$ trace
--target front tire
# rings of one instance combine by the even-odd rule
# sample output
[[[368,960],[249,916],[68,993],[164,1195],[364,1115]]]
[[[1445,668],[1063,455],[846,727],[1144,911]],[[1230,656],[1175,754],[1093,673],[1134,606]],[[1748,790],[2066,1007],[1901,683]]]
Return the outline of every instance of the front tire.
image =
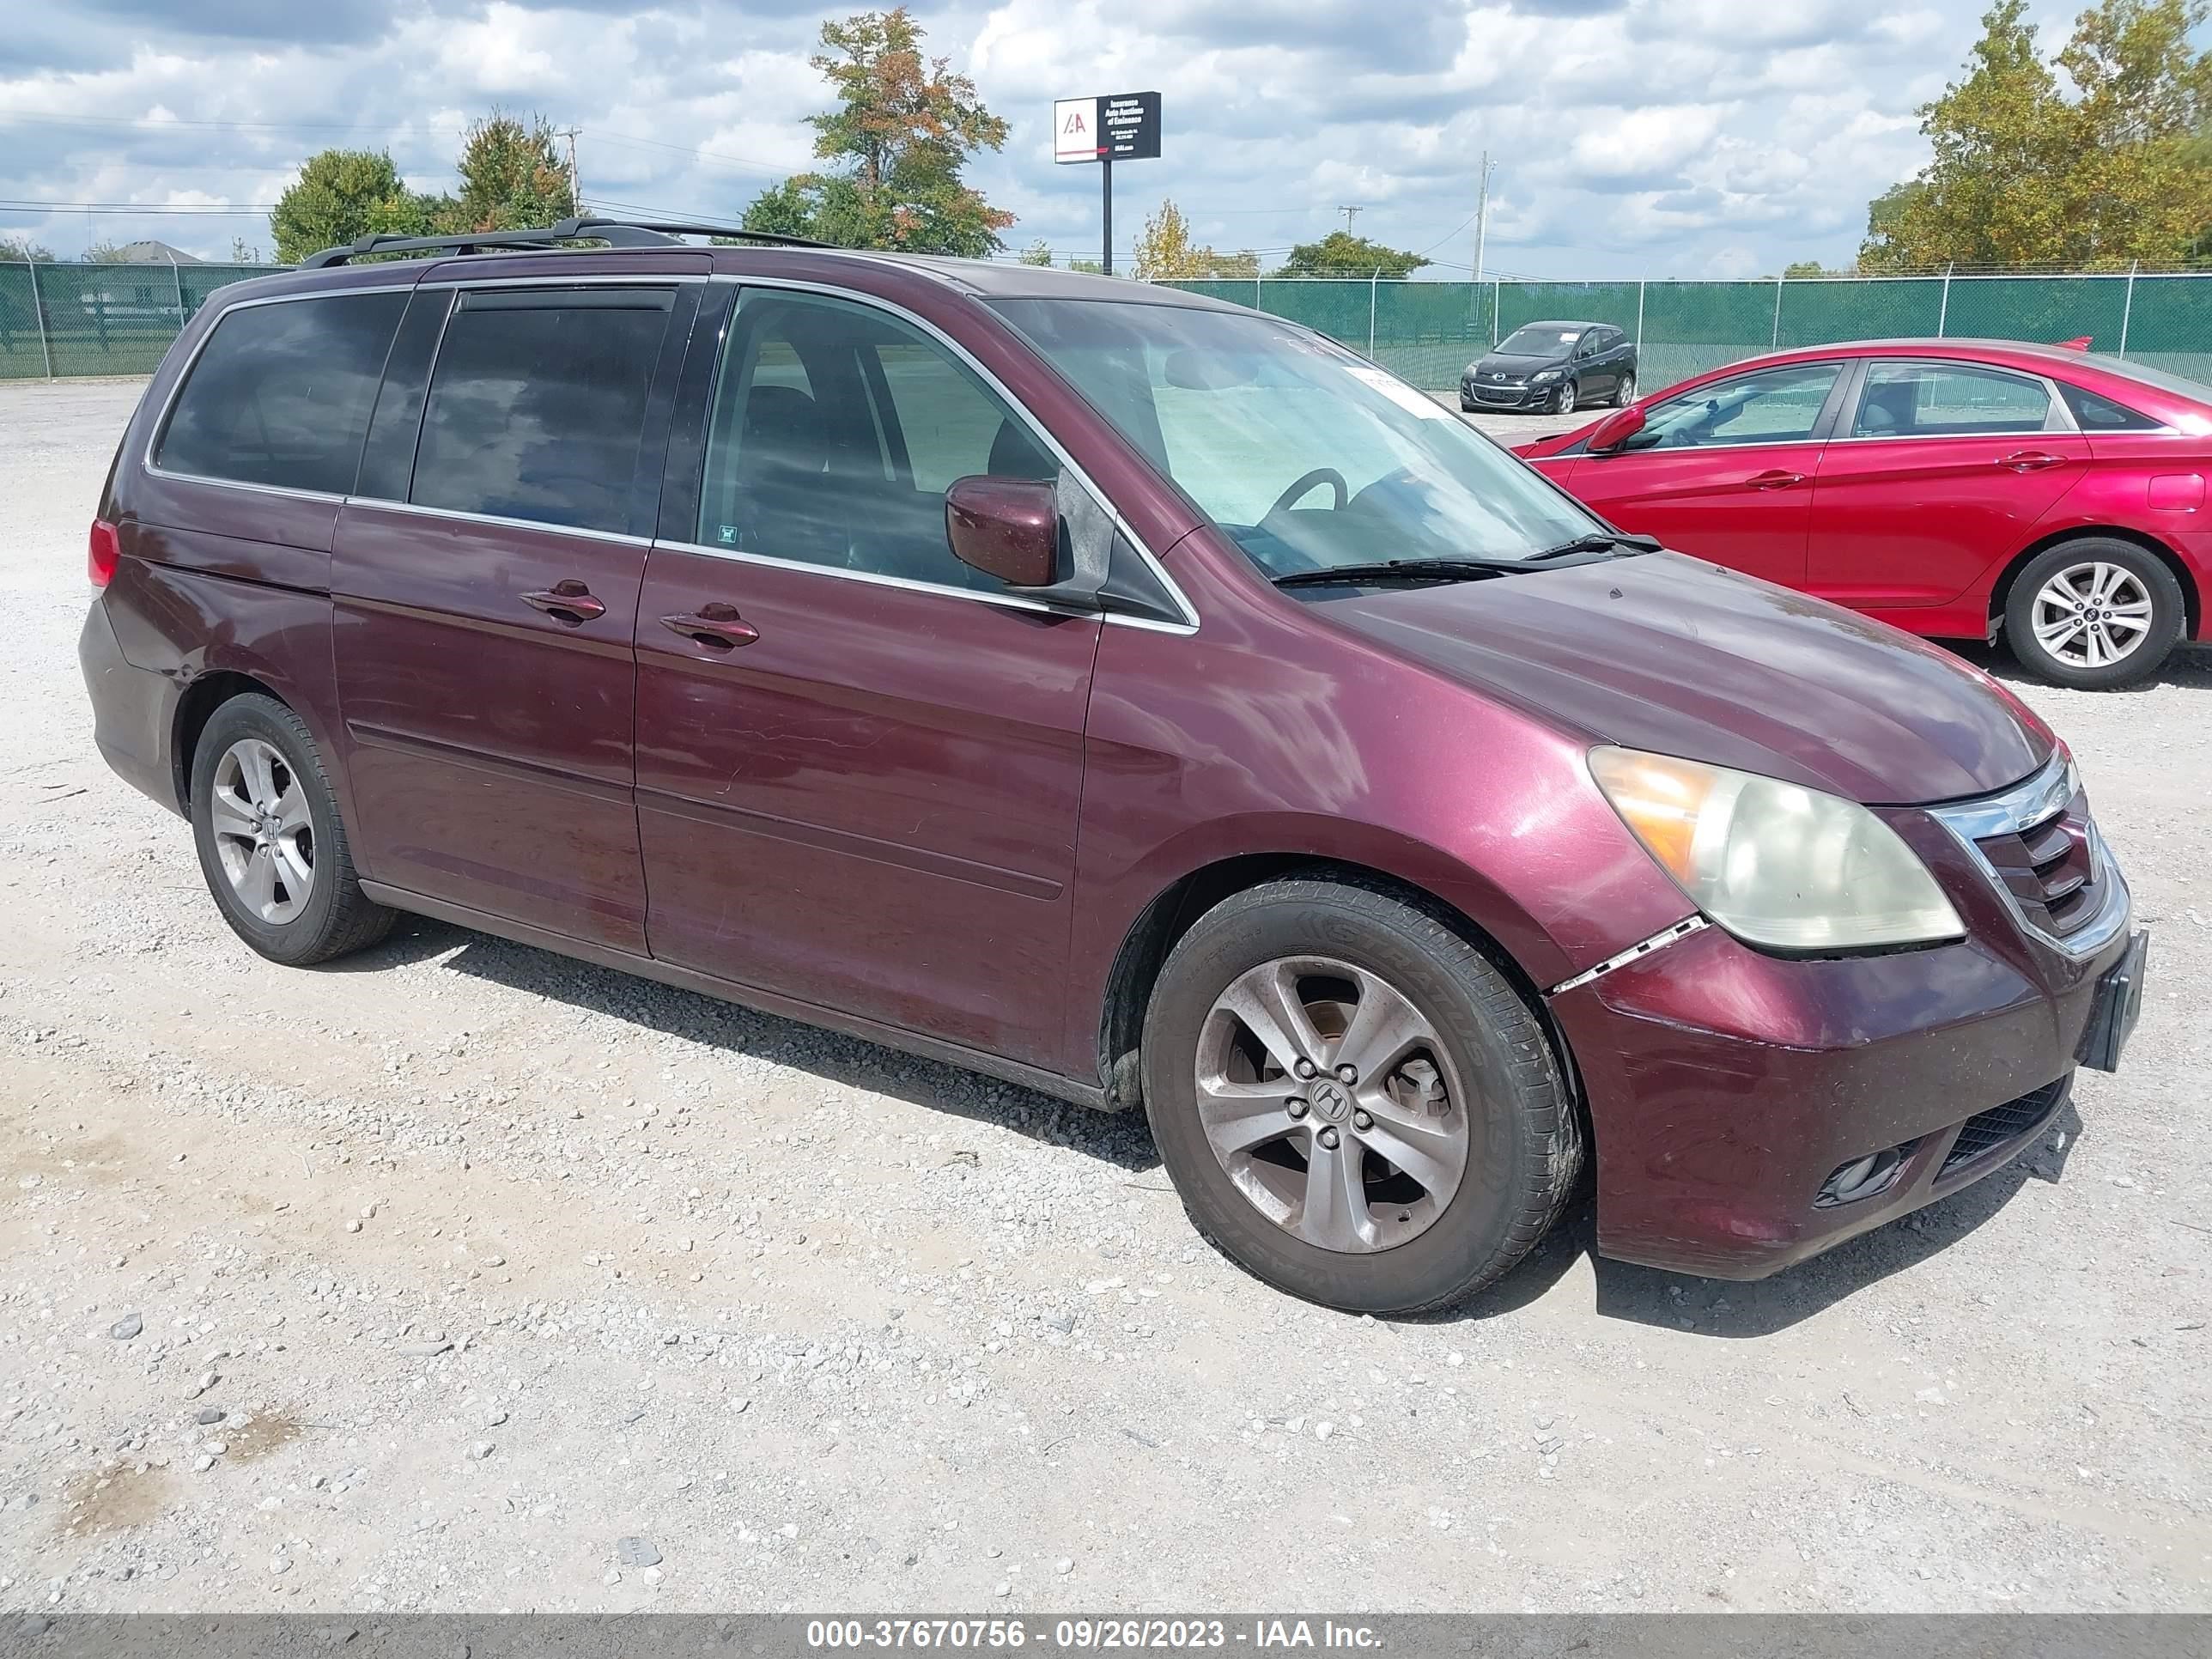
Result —
[[[313,738],[296,713],[274,697],[252,693],[221,704],[204,727],[194,753],[190,815],[204,879],[228,924],[257,953],[286,965],[302,966],[325,961],[375,943],[389,932],[396,914],[370,901],[360,888],[334,792]]]
[[[1142,1045],[1146,1108],[1164,1164],[1197,1229],[1246,1270],[1293,1295],[1348,1311],[1405,1315],[1451,1305],[1496,1279],[1527,1253],[1555,1218],[1581,1165],[1582,1136],[1574,1105],[1543,1028],[1514,988],[1473,943],[1437,915],[1382,886],[1319,878],[1281,879],[1230,897],[1199,920],[1170,952],[1151,999]]]
[[[1576,411],[1578,402],[1577,391],[1572,379],[1562,381],[1555,392],[1549,413],[1559,416],[1571,415]]]
[[[2075,689],[2112,690],[2136,684],[2154,675],[2179,640],[2185,625],[2185,603],[2179,583],[2161,560],[2136,544],[2108,538],[2089,537],[2063,543],[2033,559],[2013,580],[2005,611],[2005,635],[2016,658],[2026,670],[2046,682]]]

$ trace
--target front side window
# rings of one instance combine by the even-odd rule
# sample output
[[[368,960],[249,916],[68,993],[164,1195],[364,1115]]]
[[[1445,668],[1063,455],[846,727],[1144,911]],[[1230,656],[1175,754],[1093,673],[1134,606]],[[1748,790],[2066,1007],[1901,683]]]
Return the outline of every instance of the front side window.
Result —
[[[1629,450],[1698,448],[1810,441],[1823,409],[1841,371],[1839,363],[1817,363],[1768,370],[1707,385],[1656,404],[1646,410],[1645,426],[1623,446]]]
[[[744,295],[725,349],[709,429],[696,541],[703,545],[939,585],[994,590],[1001,584],[957,560],[945,537],[944,496],[953,480],[976,474],[1049,482],[1059,465],[1023,420],[969,368],[922,331],[872,307],[823,296],[760,290]]]
[[[414,504],[599,532],[629,531],[648,394],[672,302],[667,289],[517,289],[467,292],[449,319],[429,384],[410,498]]]
[[[1519,558],[1602,528],[1585,511],[1528,467],[1425,395],[1320,337],[1277,319],[1243,313],[1117,301],[1005,299],[995,307],[1206,515],[1272,577],[1394,558]]]
[[[331,295],[234,307],[220,318],[188,374],[155,448],[155,464],[165,471],[343,495],[353,490],[364,436],[389,348],[408,297],[401,292]]]
[[[2051,414],[2050,393],[2042,381],[2014,374],[1966,364],[1923,364],[1881,362],[1869,367],[1851,431],[1857,437],[1920,436],[1945,437],[2040,432],[2045,429]]]

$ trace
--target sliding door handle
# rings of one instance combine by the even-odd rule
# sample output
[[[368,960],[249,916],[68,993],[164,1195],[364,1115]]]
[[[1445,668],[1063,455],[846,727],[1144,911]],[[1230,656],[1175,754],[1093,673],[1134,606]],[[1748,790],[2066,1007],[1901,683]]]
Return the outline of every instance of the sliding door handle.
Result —
[[[585,583],[571,578],[556,582],[551,589],[524,592],[520,597],[526,604],[572,627],[604,616],[607,606],[590,593]]]

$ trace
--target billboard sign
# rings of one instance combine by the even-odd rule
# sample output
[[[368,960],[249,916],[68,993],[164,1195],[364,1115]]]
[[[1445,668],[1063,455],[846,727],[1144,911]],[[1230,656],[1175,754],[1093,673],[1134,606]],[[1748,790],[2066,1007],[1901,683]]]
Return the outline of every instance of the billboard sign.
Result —
[[[1054,161],[1063,164],[1158,158],[1161,152],[1161,94],[1153,91],[1057,100],[1054,106]]]

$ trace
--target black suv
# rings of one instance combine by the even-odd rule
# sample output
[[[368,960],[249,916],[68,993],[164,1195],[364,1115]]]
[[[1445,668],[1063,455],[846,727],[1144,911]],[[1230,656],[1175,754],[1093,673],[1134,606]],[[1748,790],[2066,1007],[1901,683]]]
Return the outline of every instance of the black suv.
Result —
[[[1608,325],[1578,321],[1539,321],[1524,325],[1463,372],[1460,383],[1460,404],[1463,412],[1483,408],[1569,414],[1583,404],[1601,398],[1615,407],[1634,401],[1637,383],[1638,349],[1623,330]]]

